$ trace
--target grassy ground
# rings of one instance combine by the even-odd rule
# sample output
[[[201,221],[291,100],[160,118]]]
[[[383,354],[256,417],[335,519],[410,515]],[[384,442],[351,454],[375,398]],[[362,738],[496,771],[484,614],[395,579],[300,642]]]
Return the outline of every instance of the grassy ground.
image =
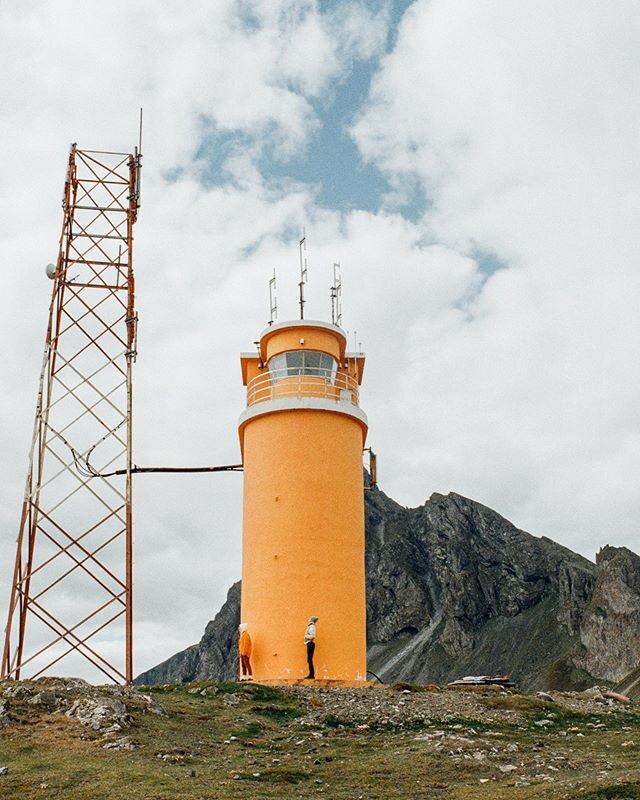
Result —
[[[8,766],[9,773],[0,777],[0,799],[60,798],[68,800],[204,800],[325,797],[340,800],[404,800],[408,798],[450,798],[456,800],[523,798],[602,800],[640,799],[640,713],[631,709],[582,713],[520,694],[478,695],[478,708],[503,713],[499,720],[456,715],[444,721],[425,717],[401,726],[382,721],[365,724],[344,715],[327,714],[309,724],[307,712],[322,705],[314,695],[254,685],[202,683],[145,689],[170,712],[166,717],[143,712],[143,704],[130,703],[135,725],[126,731],[136,750],[104,750],[104,739],[61,714],[36,715],[25,707],[12,724],[0,730],[0,766]],[[225,704],[224,695],[234,694],[240,701],[234,705]],[[553,723],[541,727],[534,723],[547,719]]]

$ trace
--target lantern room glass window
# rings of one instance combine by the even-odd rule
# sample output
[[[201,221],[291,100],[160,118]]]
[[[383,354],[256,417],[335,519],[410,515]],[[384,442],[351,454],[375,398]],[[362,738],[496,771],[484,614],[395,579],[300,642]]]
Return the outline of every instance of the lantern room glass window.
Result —
[[[333,383],[336,377],[338,365],[336,360],[330,355],[316,351],[299,350],[282,353],[271,358],[268,365],[272,381],[292,376],[307,375],[321,377]]]

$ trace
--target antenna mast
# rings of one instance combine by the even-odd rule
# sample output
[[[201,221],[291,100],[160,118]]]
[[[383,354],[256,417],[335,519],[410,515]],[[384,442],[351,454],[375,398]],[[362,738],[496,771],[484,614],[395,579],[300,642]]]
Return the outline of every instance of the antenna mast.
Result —
[[[66,675],[89,661],[97,678],[128,683],[133,679],[132,370],[136,357],[137,317],[134,304],[133,229],[139,210],[141,155],[137,147],[133,154],[83,150],[71,147],[63,198],[63,220],[56,269],[48,269],[53,285],[25,492],[23,502],[0,673],[3,679],[19,679],[25,670],[33,679],[48,672],[64,658]],[[120,655],[113,650],[114,638],[125,642]]]
[[[333,284],[330,289],[332,321],[332,323],[340,328],[342,324],[342,291],[341,268],[340,263],[333,263]]]
[[[274,268],[273,275],[269,280],[269,290],[270,312],[270,316],[269,327],[277,320],[277,306],[276,283],[276,272]]]
[[[304,318],[304,306],[306,301],[304,297],[304,287],[308,279],[308,270],[306,252],[306,232],[303,228],[303,235],[299,242],[300,273],[299,292],[300,318],[302,321]]]

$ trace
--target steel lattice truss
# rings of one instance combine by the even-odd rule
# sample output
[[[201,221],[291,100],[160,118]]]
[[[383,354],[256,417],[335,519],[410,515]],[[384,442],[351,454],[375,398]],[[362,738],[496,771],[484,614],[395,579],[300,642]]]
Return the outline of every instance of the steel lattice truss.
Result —
[[[66,659],[65,668],[90,661],[98,676],[115,682],[132,681],[132,535],[131,452],[132,368],[136,353],[132,235],[139,205],[140,155],[81,150],[71,147],[63,200],[63,225],[55,274],[26,487],[19,532],[2,663],[2,677],[38,677]]]

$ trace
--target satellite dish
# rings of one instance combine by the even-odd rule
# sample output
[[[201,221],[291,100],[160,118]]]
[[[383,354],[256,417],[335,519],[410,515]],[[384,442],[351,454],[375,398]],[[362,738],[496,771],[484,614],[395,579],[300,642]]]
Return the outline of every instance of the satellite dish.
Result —
[[[55,265],[51,263],[50,263],[46,265],[45,270],[46,274],[49,279],[53,279],[55,277],[56,269]]]

